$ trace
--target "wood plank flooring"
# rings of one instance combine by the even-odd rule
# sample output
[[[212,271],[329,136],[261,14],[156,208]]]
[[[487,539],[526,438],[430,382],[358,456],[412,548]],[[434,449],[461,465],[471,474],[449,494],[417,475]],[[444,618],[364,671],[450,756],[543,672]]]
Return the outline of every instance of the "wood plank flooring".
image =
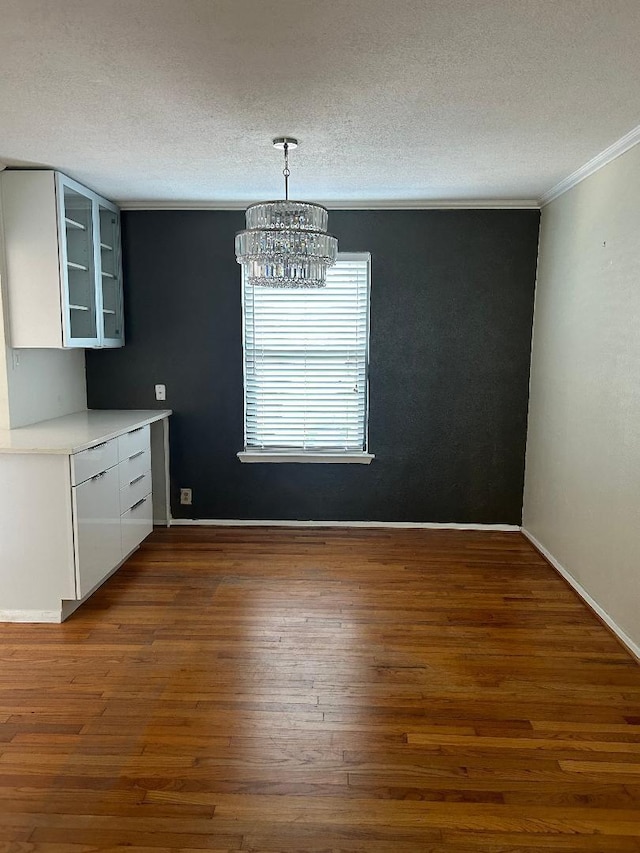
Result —
[[[640,668],[520,534],[406,530],[176,528],[156,531],[122,570],[64,625],[0,625],[0,849],[5,853],[81,853],[85,851],[250,851],[254,853],[508,853],[544,851],[615,853],[640,852]]]

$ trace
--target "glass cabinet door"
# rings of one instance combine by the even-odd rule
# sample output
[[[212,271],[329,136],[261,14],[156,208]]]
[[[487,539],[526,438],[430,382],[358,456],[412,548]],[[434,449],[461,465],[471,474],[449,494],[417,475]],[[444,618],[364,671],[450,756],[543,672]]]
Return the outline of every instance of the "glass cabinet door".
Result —
[[[97,202],[97,220],[99,232],[100,299],[102,346],[121,346],[123,341],[123,314],[121,272],[119,215],[117,211]]]
[[[89,348],[123,346],[123,308],[119,211],[116,206],[61,173],[56,173],[57,208],[63,327],[63,346]]]
[[[62,249],[63,281],[66,290],[65,307],[67,313],[65,333],[66,345],[80,345],[93,346],[97,344],[99,335],[96,303],[93,219],[92,210],[93,203],[91,199],[67,184],[62,179],[60,188],[64,227],[64,237]]]

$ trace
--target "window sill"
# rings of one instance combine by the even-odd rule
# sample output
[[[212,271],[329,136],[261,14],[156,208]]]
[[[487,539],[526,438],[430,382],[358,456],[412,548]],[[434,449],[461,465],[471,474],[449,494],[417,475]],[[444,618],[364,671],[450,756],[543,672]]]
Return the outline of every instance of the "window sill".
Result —
[[[242,451],[237,453],[237,458],[244,463],[311,463],[368,464],[375,458],[374,454],[362,452],[329,453],[295,452]]]

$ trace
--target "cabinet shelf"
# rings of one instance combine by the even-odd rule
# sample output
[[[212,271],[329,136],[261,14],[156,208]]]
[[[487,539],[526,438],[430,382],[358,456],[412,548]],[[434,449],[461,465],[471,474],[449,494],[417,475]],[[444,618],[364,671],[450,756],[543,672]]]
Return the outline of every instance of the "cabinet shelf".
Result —
[[[100,247],[102,250],[109,251],[113,251],[113,247],[112,246],[102,242],[100,243]]]
[[[103,309],[103,314],[114,315],[116,315],[116,311],[112,309]]]
[[[112,274],[104,271],[102,271],[101,276],[105,278],[114,279],[117,277]]]
[[[71,269],[82,271],[87,271],[89,270],[88,266],[75,263],[76,262],[67,261],[67,267]]]
[[[67,227],[83,231],[86,231],[86,226],[80,222],[69,217],[65,217],[65,223]]]
[[[70,310],[81,311],[90,311],[90,310],[89,306],[80,305],[76,304],[70,304],[69,307]]]

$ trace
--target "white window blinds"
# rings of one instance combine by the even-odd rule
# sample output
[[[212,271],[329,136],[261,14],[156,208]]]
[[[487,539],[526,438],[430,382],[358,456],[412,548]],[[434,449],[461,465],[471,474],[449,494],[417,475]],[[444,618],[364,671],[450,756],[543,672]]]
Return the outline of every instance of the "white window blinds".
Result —
[[[326,288],[305,290],[253,287],[243,281],[245,402],[245,447],[252,450],[345,451],[367,451],[367,391],[370,255],[340,253],[336,265],[328,270]]]

